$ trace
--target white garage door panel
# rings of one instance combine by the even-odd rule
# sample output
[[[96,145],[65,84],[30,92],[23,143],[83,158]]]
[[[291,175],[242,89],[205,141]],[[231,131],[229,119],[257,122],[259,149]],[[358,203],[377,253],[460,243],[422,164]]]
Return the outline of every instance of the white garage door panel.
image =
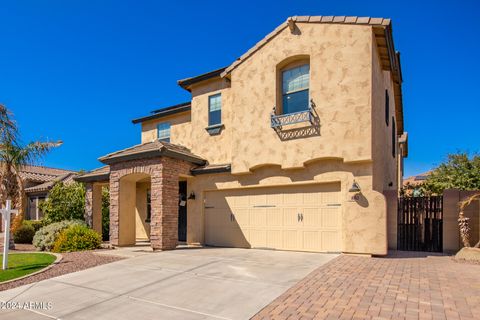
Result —
[[[340,183],[318,185],[283,187],[276,187],[207,192],[205,202],[205,241],[207,245],[244,247],[269,248],[289,250],[320,251],[341,251],[341,226]]]

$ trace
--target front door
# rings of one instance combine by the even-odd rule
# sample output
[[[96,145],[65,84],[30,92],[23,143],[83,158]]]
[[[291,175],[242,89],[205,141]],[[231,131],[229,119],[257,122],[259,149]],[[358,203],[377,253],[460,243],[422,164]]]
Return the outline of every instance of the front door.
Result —
[[[187,237],[187,182],[185,181],[180,181],[179,184],[179,205],[178,232],[178,241],[180,241],[185,242]]]

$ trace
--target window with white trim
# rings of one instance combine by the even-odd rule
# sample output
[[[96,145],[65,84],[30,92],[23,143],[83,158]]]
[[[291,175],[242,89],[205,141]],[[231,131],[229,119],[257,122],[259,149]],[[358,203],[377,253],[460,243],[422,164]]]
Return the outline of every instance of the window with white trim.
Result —
[[[171,124],[168,122],[162,122],[164,123],[160,123],[157,125],[158,135],[158,139],[161,141],[170,142],[170,134]]]
[[[283,114],[287,114],[307,110],[309,107],[309,72],[310,70],[309,63],[282,71],[282,108]]]

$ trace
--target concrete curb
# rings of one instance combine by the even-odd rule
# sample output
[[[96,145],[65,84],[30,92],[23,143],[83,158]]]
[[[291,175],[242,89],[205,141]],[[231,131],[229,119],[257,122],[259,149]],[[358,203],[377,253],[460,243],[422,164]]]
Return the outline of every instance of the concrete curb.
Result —
[[[18,278],[16,278],[2,282],[0,282],[0,284],[5,284],[13,282],[24,279],[37,274],[44,272],[48,270],[60,262],[63,258],[61,254],[49,252],[29,251],[23,251],[21,252],[15,252],[12,254],[17,254],[38,253],[43,253],[52,255],[56,257],[56,260],[52,263],[46,267],[37,271],[23,276]]]

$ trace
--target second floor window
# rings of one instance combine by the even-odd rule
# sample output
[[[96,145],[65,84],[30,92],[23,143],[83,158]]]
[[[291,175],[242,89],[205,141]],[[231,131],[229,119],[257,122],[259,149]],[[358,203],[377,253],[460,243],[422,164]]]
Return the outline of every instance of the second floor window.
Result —
[[[169,122],[162,122],[164,123],[159,123],[157,127],[158,131],[158,139],[161,141],[170,142],[170,128],[171,126]]]
[[[217,94],[209,97],[209,113],[208,124],[209,126],[221,124],[221,94]]]
[[[305,64],[300,66],[285,70],[282,74],[282,106],[283,114],[287,114],[307,110],[309,106],[309,64]]]

